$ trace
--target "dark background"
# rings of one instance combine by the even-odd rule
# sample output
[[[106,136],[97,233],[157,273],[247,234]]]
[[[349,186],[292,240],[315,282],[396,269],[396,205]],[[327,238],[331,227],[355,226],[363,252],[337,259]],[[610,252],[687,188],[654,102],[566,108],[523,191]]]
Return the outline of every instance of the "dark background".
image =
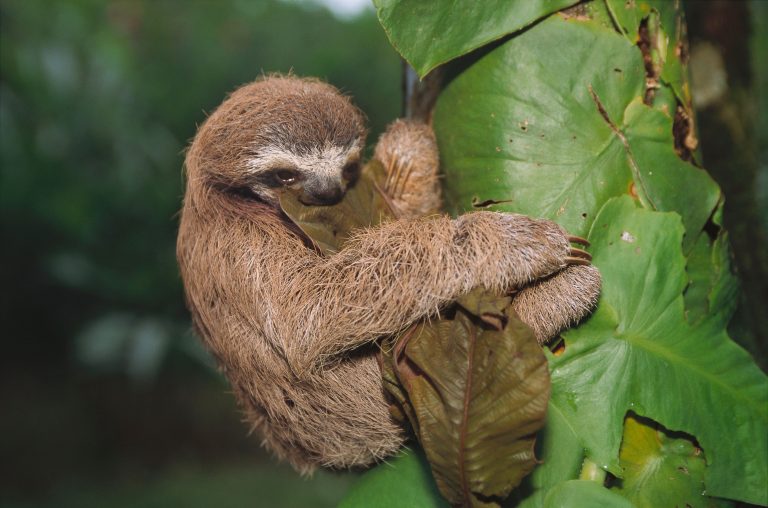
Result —
[[[2,290],[0,305],[0,505],[21,507],[334,506],[356,475],[322,472],[307,481],[270,458],[248,434],[226,385],[190,331],[174,254],[178,210],[182,194],[182,152],[198,125],[227,92],[265,72],[281,71],[322,77],[350,94],[369,117],[373,139],[400,112],[400,63],[371,11],[340,19],[325,8],[307,2],[168,0],[68,1],[0,0],[0,214],[0,286]],[[698,104],[700,135],[705,163],[727,193],[726,218],[746,291],[731,333],[764,363],[766,338],[766,244],[768,188],[766,84],[768,10],[763,2],[727,1],[687,3],[693,63],[700,62],[693,94],[711,98]]]

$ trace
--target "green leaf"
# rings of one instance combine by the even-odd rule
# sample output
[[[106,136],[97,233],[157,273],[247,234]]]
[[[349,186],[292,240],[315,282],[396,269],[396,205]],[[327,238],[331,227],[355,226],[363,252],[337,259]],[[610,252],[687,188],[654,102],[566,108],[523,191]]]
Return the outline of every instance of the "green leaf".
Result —
[[[690,87],[688,83],[688,72],[682,56],[686,50],[684,46],[686,42],[685,24],[680,3],[667,0],[637,0],[630,2],[623,0],[604,0],[612,17],[623,33],[633,45],[639,38],[639,28],[642,20],[652,16],[656,16],[655,27],[649,27],[652,44],[660,54],[654,59],[660,67],[659,71],[661,79],[670,86],[686,110],[691,111],[691,102]]]
[[[545,498],[543,506],[546,508],[578,508],[589,507],[612,508],[633,508],[632,503],[619,495],[603,487],[598,483],[592,481],[582,480],[572,480],[559,484],[549,491]]]
[[[537,440],[536,455],[541,462],[530,475],[525,478],[520,487],[512,492],[512,500],[518,501],[513,505],[519,508],[530,508],[543,506],[544,498],[548,490],[565,481],[578,477],[584,456],[584,449],[577,432],[566,418],[560,409],[550,400],[547,412],[547,420],[543,429],[538,433]]]
[[[723,326],[727,325],[736,309],[739,297],[739,283],[733,272],[727,231],[721,229],[713,242],[706,233],[700,236],[688,257],[686,269],[689,280],[689,284],[685,291],[686,318],[691,324],[695,324],[704,319],[718,320]]]
[[[731,506],[727,502],[704,496],[704,475],[706,463],[701,449],[696,446],[691,437],[681,433],[670,432],[651,420],[644,419],[630,414],[625,420],[623,438],[620,453],[620,461],[624,474],[619,486],[613,489],[631,501],[636,508],[655,508],[661,506],[684,506],[694,508],[706,508],[720,506]]]
[[[710,314],[709,319],[718,320],[724,326],[728,324],[737,307],[739,299],[739,280],[735,277],[732,265],[729,237],[727,232],[721,230],[714,242],[711,249],[710,288],[708,299]]]
[[[415,416],[414,427],[431,465],[439,489],[451,504],[467,506],[490,506],[488,498],[505,498],[536,465],[534,450],[535,434],[543,424],[549,395],[549,375],[546,359],[530,328],[520,321],[509,307],[510,298],[494,297],[478,290],[460,299],[454,317],[417,325],[397,341],[389,360],[401,384],[407,393],[411,408],[404,411]]]
[[[393,46],[411,65],[421,77],[439,65],[454,59],[522,28],[551,13],[577,3],[578,0],[485,0],[481,2],[448,0],[425,1],[421,0],[374,0],[380,22]]]
[[[443,500],[438,491],[425,458],[420,451],[403,451],[400,455],[364,473],[360,479],[351,489],[343,501],[339,504],[339,508],[389,508],[393,507],[448,508],[447,503]]]
[[[696,241],[687,258],[686,271],[688,278],[688,285],[685,290],[684,297],[686,313],[686,319],[692,324],[696,324],[707,316],[709,309],[709,294],[711,290],[711,280],[713,272],[712,255],[712,243],[708,235],[702,233]]]
[[[679,211],[687,229],[686,246],[691,247],[719,200],[719,188],[705,172],[681,160],[674,151],[671,116],[642,104],[644,89],[644,66],[639,49],[620,35],[597,22],[554,15],[489,52],[453,79],[439,97],[433,118],[445,174],[446,203],[456,212],[472,210],[477,203],[498,202],[494,209],[555,219],[574,234],[586,234],[598,209],[609,197],[635,192],[646,207],[663,211]],[[680,189],[696,189],[691,194]]]
[[[552,359],[553,403],[558,406],[578,433],[590,459],[619,476],[623,474],[617,458],[622,435],[622,422],[628,410],[652,419],[668,428],[694,435],[704,451],[708,465],[705,476],[706,494],[763,504],[768,502],[765,486],[768,482],[768,435],[768,381],[746,352],[729,339],[721,319],[706,319],[693,326],[685,321],[682,291],[686,286],[685,260],[680,250],[683,229],[678,215],[638,209],[629,197],[610,200],[596,218],[589,236],[594,263],[603,275],[603,294],[597,311],[585,325],[566,333],[566,353]]]
[[[684,249],[687,253],[692,247],[721,199],[719,187],[705,171],[681,160],[675,152],[672,137],[672,119],[661,111],[643,105],[638,98],[627,106],[624,116],[624,129],[629,146],[629,155],[637,169],[636,180],[644,190],[647,203],[650,208],[661,211],[674,211],[681,215],[686,234],[683,240]]]

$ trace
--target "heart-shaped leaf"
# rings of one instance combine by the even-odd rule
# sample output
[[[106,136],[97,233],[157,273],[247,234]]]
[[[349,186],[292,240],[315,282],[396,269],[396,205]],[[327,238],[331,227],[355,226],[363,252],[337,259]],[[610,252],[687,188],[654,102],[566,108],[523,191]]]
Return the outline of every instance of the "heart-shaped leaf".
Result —
[[[640,210],[628,196],[609,201],[595,220],[589,238],[592,244],[593,262],[604,276],[603,294],[597,311],[585,325],[566,333],[566,353],[551,359],[553,387],[552,401],[576,430],[589,458],[621,477],[622,473],[618,458],[625,414],[629,411],[653,419],[668,428],[695,436],[704,452],[708,465],[705,476],[706,494],[759,503],[768,502],[765,486],[768,482],[768,435],[768,381],[746,352],[728,338],[721,318],[715,313],[693,325],[685,320],[682,292],[686,285],[685,260],[680,249],[683,229],[678,215]]]
[[[637,194],[646,206],[661,211],[677,211],[684,218],[686,250],[690,249],[721,197],[718,187],[705,172],[678,158],[672,139],[673,116],[643,104],[645,73],[640,50],[620,35],[598,23],[555,15],[486,54],[456,77],[441,94],[435,110],[434,122],[445,174],[446,203],[456,212],[471,211],[478,202],[498,202],[494,209],[552,218],[575,234],[586,234],[597,211],[608,198],[630,192]]]

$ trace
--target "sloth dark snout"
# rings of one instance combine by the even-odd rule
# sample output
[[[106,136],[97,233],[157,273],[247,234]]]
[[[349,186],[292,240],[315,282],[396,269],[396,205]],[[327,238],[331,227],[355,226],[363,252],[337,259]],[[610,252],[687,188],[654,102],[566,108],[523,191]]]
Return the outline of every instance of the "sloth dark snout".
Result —
[[[345,189],[341,183],[328,182],[320,183],[318,182],[314,185],[305,185],[300,201],[304,204],[309,205],[316,205],[327,206],[334,205],[340,202],[344,195]]]

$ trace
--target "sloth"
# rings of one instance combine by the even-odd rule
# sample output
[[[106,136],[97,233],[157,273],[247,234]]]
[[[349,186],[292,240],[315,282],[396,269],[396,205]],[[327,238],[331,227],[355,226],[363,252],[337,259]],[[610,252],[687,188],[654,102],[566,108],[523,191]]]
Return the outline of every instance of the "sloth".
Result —
[[[499,294],[514,292],[513,307],[542,343],[585,316],[593,307],[600,291],[600,277],[585,252],[570,245],[570,236],[554,222],[483,210],[453,218],[439,214],[438,153],[432,132],[426,125],[397,120],[380,139],[373,155],[391,172],[398,218],[374,227],[362,228],[335,254],[322,256],[279,208],[279,195],[289,189],[306,205],[330,205],[338,202],[359,177],[366,133],[363,113],[346,96],[320,80],[276,75],[263,77],[234,91],[201,125],[185,156],[186,186],[176,252],[194,327],[228,379],[247,421],[271,451],[304,474],[318,467],[345,468],[369,465],[396,452],[405,442],[406,432],[391,418],[377,359],[377,340],[399,333],[418,320],[433,317],[460,296],[479,286]]]

